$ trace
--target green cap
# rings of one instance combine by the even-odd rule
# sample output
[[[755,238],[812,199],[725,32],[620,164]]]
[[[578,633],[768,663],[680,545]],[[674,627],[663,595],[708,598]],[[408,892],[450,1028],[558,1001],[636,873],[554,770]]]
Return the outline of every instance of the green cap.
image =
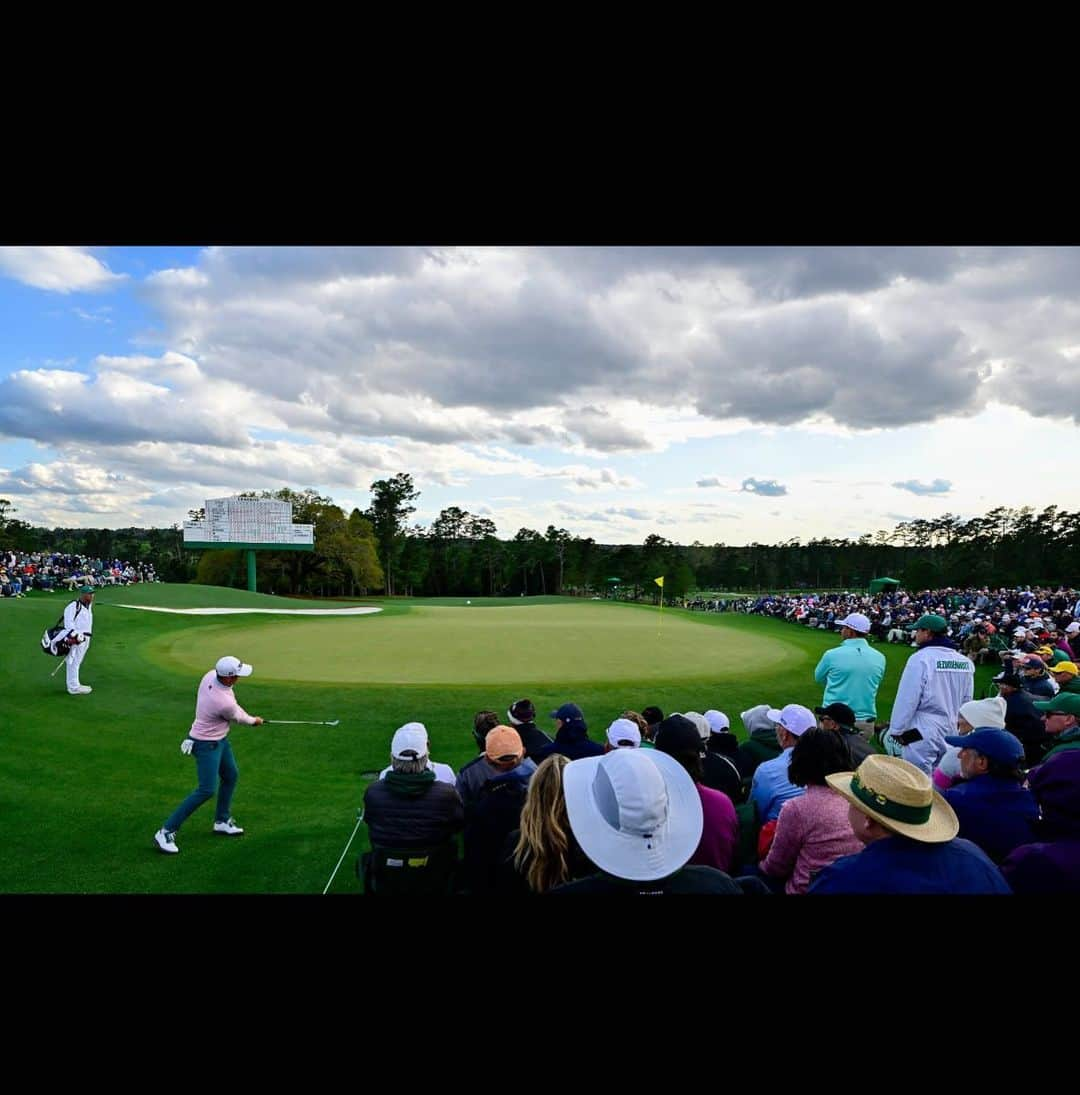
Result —
[[[93,587],[88,585],[83,585],[79,590],[80,593],[89,593],[93,594],[95,591]]]
[[[1033,707],[1045,712],[1056,711],[1068,713],[1080,717],[1080,695],[1073,693],[1060,693],[1052,699],[1034,702]]]
[[[943,634],[947,632],[948,626],[947,621],[941,616],[934,614],[927,614],[920,617],[914,625],[914,629],[925,629],[935,633]]]

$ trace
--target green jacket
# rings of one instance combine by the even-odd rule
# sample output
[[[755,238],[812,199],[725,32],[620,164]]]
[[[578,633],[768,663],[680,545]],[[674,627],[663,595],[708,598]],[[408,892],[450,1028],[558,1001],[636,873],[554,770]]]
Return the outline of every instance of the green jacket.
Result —
[[[1066,750],[1080,748],[1080,725],[1062,733],[1057,739],[1053,747],[1045,754],[1040,763],[1044,763],[1048,759],[1056,753],[1062,752]]]

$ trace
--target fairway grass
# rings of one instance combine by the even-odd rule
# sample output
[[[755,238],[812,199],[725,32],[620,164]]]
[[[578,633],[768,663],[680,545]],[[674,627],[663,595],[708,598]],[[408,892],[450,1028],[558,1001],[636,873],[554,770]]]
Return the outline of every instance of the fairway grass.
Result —
[[[300,601],[211,587],[152,585],[102,590],[95,600],[95,633],[81,673],[93,694],[68,696],[59,660],[42,655],[37,643],[70,598],[65,592],[0,602],[4,690],[0,718],[6,761],[0,768],[0,893],[214,894],[218,893],[321,894],[355,826],[368,778],[389,763],[389,737],[404,721],[421,720],[429,728],[433,758],[459,768],[476,754],[470,729],[475,711],[489,707],[503,717],[510,702],[527,695],[536,703],[540,729],[553,730],[547,713],[567,700],[582,706],[594,741],[625,707],[725,711],[742,737],[739,712],[757,703],[821,703],[812,667],[838,637],[759,617],[701,614],[649,607],[561,598],[423,601]],[[177,857],[160,855],[151,844],[154,831],[195,784],[194,764],[178,750],[191,724],[198,680],[224,653],[239,656],[256,668],[235,690],[246,711],[271,719],[340,720],[340,726],[237,726],[230,735],[241,775],[232,810],[247,834],[231,839],[212,834],[213,806],[206,803],[182,826]],[[368,602],[384,610],[371,617],[325,619],[264,616],[194,617],[120,609],[120,602],[175,607],[326,607]],[[879,698],[879,717],[886,719],[909,648],[880,645],[889,665]],[[369,845],[362,824],[329,893],[356,894],[355,859]],[[980,667],[975,695],[984,695],[992,670]]]

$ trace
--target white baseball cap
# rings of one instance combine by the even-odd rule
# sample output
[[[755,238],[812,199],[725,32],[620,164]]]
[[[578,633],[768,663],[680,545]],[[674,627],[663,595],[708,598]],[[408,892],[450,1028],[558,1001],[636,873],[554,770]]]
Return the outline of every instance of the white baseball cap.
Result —
[[[631,720],[623,718],[617,718],[608,728],[606,733],[609,743],[614,747],[640,747],[641,739],[640,728]]]
[[[850,614],[838,622],[838,627],[847,627],[857,632],[864,634],[868,634],[871,629],[871,623],[867,616],[858,612]]]
[[[235,676],[244,677],[251,675],[253,671],[253,667],[232,656],[226,656],[219,659],[216,664],[215,669],[218,676],[223,677]]]
[[[1080,623],[1074,621],[1068,625],[1065,630],[1067,634],[1072,634],[1080,632]]]
[[[429,749],[428,734],[425,726],[418,722],[410,722],[397,729],[393,736],[391,747],[392,758],[398,760],[409,760],[427,756]]]
[[[788,704],[781,710],[771,709],[766,713],[769,720],[780,725],[790,733],[797,737],[817,726],[816,716],[807,707],[797,704]]]
[[[727,715],[720,711],[715,709],[711,709],[704,712],[704,717],[707,721],[712,732],[717,733],[730,729],[730,721]]]

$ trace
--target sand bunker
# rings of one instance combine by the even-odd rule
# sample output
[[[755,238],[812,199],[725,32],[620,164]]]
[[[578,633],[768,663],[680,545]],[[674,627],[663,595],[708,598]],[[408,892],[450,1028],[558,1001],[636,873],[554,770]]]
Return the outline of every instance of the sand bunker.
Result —
[[[275,609],[238,607],[218,608],[173,608],[142,605],[119,604],[115,606],[147,611],[178,614],[201,615],[268,614],[319,616],[354,616],[382,612],[380,607],[359,607],[328,609]]]

